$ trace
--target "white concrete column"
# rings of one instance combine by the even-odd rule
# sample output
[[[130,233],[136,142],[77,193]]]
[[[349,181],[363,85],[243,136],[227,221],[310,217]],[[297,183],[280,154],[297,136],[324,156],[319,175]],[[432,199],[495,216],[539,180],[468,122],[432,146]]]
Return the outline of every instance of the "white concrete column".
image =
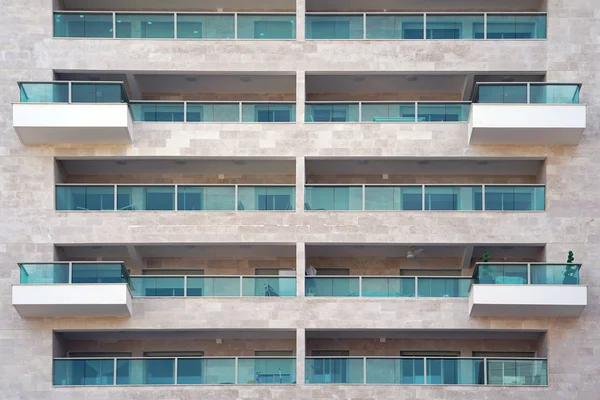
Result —
[[[297,71],[296,74],[296,122],[302,124],[304,123],[305,105],[306,96],[305,81],[305,71]]]
[[[305,247],[305,243],[296,243],[296,278],[297,282],[296,286],[297,290],[297,297],[305,297],[305,272],[306,266]]]
[[[305,191],[304,189],[306,177],[305,168],[305,157],[301,156],[296,158],[296,212],[304,212],[305,196]]]
[[[296,384],[305,384],[305,359],[306,353],[305,349],[306,337],[306,333],[304,328],[298,328],[296,331]]]
[[[305,24],[306,0],[296,0],[296,39],[300,41],[304,41],[305,37]]]

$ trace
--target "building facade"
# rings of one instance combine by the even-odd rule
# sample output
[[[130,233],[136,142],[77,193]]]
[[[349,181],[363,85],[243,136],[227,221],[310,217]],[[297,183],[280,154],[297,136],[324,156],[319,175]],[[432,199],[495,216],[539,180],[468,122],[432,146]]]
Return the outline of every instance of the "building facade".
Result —
[[[600,255],[600,191],[595,184],[600,168],[600,104],[595,93],[600,87],[600,14],[591,0],[421,1],[261,0],[149,1],[24,0],[5,2],[2,25],[0,168],[0,399],[193,399],[467,399],[597,399],[600,276],[593,263]]]

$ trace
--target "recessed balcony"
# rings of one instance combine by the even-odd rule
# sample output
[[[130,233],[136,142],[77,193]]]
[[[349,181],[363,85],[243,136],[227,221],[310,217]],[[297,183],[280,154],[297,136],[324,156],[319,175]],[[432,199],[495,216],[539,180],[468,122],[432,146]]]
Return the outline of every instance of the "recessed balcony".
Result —
[[[471,108],[469,123],[469,144],[531,144],[554,145],[577,145],[586,126],[586,106],[579,104],[580,84],[520,83],[511,84],[501,83],[482,83],[477,85],[475,98]]]
[[[469,298],[469,315],[475,317],[578,317],[587,305],[587,286],[581,285],[579,278],[580,264],[515,263],[478,263],[474,271],[474,283],[471,287]]]
[[[126,144],[132,142],[132,120],[129,110],[127,94],[122,83],[116,82],[20,82],[20,103],[13,104],[13,126],[21,141],[27,145],[54,144]]]
[[[83,316],[103,317],[108,316],[132,316],[132,297],[129,287],[130,282],[128,272],[122,262],[52,262],[48,263],[20,263],[20,284],[12,286],[12,304],[22,317],[60,317]]]

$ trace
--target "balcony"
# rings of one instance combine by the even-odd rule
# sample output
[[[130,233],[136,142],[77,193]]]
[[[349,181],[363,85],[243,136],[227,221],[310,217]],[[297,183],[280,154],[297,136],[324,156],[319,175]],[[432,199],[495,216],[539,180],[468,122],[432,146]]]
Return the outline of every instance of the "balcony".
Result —
[[[123,84],[118,82],[26,82],[19,83],[20,91],[20,103],[13,104],[13,126],[21,141],[27,145],[54,144],[124,144],[132,142],[132,121],[128,107],[128,98]]]
[[[127,270],[122,262],[53,262],[49,263],[20,263],[20,285],[12,285],[12,303],[21,316],[26,317],[92,316],[98,317],[111,316],[131,316],[132,310],[132,297],[129,288],[130,281]]]
[[[469,144],[531,144],[554,145],[577,145],[586,126],[586,106],[579,104],[580,84],[543,83],[479,83],[477,87],[469,121]]]
[[[478,263],[474,271],[474,283],[471,288],[469,299],[469,312],[472,317],[576,317],[580,315],[587,304],[587,286],[580,285],[579,274],[581,264],[516,263]]]

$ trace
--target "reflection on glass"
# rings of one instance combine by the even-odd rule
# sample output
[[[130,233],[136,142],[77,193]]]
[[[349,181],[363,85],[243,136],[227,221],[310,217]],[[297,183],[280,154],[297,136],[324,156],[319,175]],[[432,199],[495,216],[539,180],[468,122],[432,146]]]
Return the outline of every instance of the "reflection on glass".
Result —
[[[116,13],[116,38],[174,38],[174,14],[124,14]]]
[[[574,264],[564,264],[560,265],[546,264],[531,264],[530,268],[531,284],[580,284],[579,272],[580,270],[580,265]]]
[[[362,277],[362,297],[415,297],[415,278],[388,277]]]
[[[364,383],[364,366],[362,358],[306,358],[305,368],[306,383],[313,384],[360,384]]]
[[[361,120],[364,122],[377,122],[381,123],[386,122],[417,122],[415,111],[415,103],[362,103],[362,111]],[[419,118],[419,122],[425,120]]]
[[[332,210],[336,211],[343,210],[362,210],[362,186],[307,186],[305,190],[305,210]]]
[[[63,83],[30,83],[25,82],[19,83],[20,91],[20,102],[39,103],[67,103],[69,100],[69,86],[67,82]]]
[[[58,386],[91,386],[114,385],[114,359],[55,359],[53,365],[53,385]]]
[[[186,116],[186,122],[239,122],[240,118],[239,111],[240,113],[240,108],[239,103],[187,103]]]
[[[296,296],[296,281],[295,277],[275,276],[271,277],[259,276],[254,277],[244,276],[242,282],[242,296],[255,297],[291,297]]]
[[[240,277],[227,277],[205,276],[203,277],[187,277],[187,296],[202,297],[240,297]]]
[[[233,39],[235,35],[234,18],[234,14],[187,14],[177,13],[177,37],[185,39]]]
[[[485,202],[486,210],[519,211],[541,211],[545,210],[545,187],[541,186],[485,186]]]
[[[484,359],[469,359],[447,358],[442,359],[426,358],[427,366],[427,384],[441,384],[445,385],[452,384],[477,385],[483,385],[485,381],[484,378]]]
[[[475,283],[482,284],[516,284],[523,285],[528,283],[527,272],[527,264],[482,264],[477,266],[477,269],[475,273]]]
[[[488,359],[487,372],[489,385],[518,386],[544,386],[548,384],[547,379],[547,360],[531,359],[508,360],[504,359]]]
[[[417,15],[367,15],[366,20],[366,39],[423,39],[424,33],[424,17],[422,13]]]
[[[573,84],[530,84],[530,103],[535,104],[579,104],[579,98],[580,86]]]
[[[126,283],[128,280],[127,272],[123,264],[117,263],[107,263],[98,262],[94,263],[72,263],[72,283],[87,283],[91,284],[106,283]]]
[[[175,186],[117,186],[117,206],[118,210],[126,210],[130,211],[135,210],[174,210]]]
[[[450,103],[418,103],[417,118],[418,122],[463,122],[468,121],[470,108],[470,104]]]
[[[546,15],[532,14],[519,14],[515,15],[505,14],[488,14],[487,19],[487,39],[546,39]]]
[[[91,38],[113,38],[113,17],[111,13],[102,14],[98,13],[54,13],[54,37],[68,37]]]
[[[308,296],[326,297],[356,297],[360,296],[360,285],[358,277],[308,277],[305,279]]]
[[[243,103],[242,108],[242,122],[296,122],[296,109],[295,104],[267,103]]]
[[[477,15],[467,14],[444,15],[428,14],[426,22],[426,39],[482,39],[483,37],[480,33],[482,29],[484,21],[484,14]]]
[[[482,186],[425,186],[425,210],[482,210]]]
[[[69,263],[23,263],[19,264],[20,270],[20,284],[42,284],[69,283]]]
[[[163,122],[184,122],[184,103],[157,103],[145,102],[143,103],[130,103],[130,109],[131,109],[134,121]]]
[[[240,358],[238,361],[238,384],[290,384],[296,382],[295,364],[296,360],[293,358]]]
[[[408,186],[404,187],[396,186],[365,186],[365,210],[422,210],[422,186]]]
[[[73,82],[71,85],[71,103],[126,103],[128,100],[123,87],[120,83],[89,83]]]
[[[131,292],[134,297],[180,297],[184,296],[184,277],[156,276],[136,276],[131,278],[132,289]]]
[[[375,358],[366,358],[366,384],[424,384],[424,358],[395,358],[397,359],[383,358],[379,359]]]
[[[483,84],[477,86],[477,91],[476,102],[481,103],[504,103],[523,104],[527,103],[527,84],[501,85],[487,85]]]
[[[179,358],[177,361],[177,383],[182,385],[189,384],[235,384],[235,359],[186,358]]]
[[[305,122],[359,122],[359,103],[353,104],[306,104],[305,118]]]
[[[117,359],[116,384],[119,385],[162,385],[175,383],[175,358],[166,358],[164,359]]]
[[[56,210],[115,210],[114,194],[115,186],[56,186]]]
[[[305,33],[307,39],[363,39],[363,15],[338,15],[332,14],[330,15],[306,15],[306,22]]]
[[[295,186],[238,186],[238,202],[237,209],[241,211],[246,210],[295,210]]]
[[[235,210],[235,186],[178,186],[177,207],[178,210]]]
[[[245,14],[238,14],[238,28],[237,30],[239,39],[295,39],[296,35],[296,19],[295,15],[291,15]]]
[[[471,279],[465,278],[450,278],[418,277],[418,297],[468,297],[471,284]]]

